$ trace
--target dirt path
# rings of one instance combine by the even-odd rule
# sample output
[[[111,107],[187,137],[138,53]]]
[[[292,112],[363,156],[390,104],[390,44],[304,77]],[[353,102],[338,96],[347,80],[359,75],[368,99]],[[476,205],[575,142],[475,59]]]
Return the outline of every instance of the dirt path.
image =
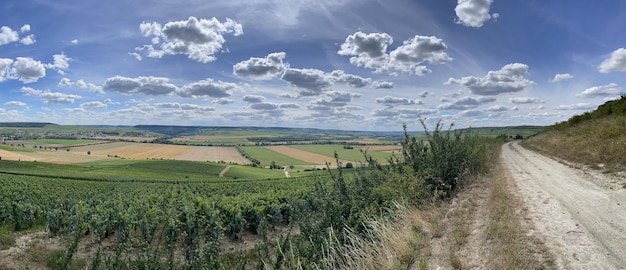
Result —
[[[219,174],[219,177],[225,177],[223,176],[227,173],[231,166],[229,166],[225,167]]]
[[[626,189],[607,176],[598,173],[572,168],[552,159],[526,149],[519,145],[519,141],[502,145],[502,157],[505,168],[509,170],[514,179],[521,197],[529,209],[529,217],[534,223],[537,232],[529,232],[539,234],[544,238],[549,249],[555,253],[558,267],[564,269],[626,269],[626,208]]]

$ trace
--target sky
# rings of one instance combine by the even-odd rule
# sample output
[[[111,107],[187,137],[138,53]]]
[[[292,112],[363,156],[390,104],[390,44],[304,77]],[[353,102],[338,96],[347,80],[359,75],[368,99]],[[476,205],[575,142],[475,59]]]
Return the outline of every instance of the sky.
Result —
[[[143,124],[221,126],[293,127],[374,131],[399,131],[405,123],[409,130],[421,130],[420,117],[430,126],[439,121],[454,128],[523,125],[550,125],[590,110],[623,94],[626,83],[626,2],[618,0],[587,1],[549,0],[506,1],[502,0],[194,0],[106,1],[64,0],[3,0],[0,4],[0,122],[49,122],[67,125],[132,125]]]

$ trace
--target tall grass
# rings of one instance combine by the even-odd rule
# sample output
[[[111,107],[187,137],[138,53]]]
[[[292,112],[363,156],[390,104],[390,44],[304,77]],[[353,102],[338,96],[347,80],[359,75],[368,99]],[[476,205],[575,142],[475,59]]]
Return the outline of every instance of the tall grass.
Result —
[[[542,133],[523,142],[523,146],[573,162],[602,167],[606,165],[609,170],[622,170],[626,169],[626,122],[626,95],[620,99],[607,102],[595,111],[572,117],[568,121],[557,124],[548,128]]]

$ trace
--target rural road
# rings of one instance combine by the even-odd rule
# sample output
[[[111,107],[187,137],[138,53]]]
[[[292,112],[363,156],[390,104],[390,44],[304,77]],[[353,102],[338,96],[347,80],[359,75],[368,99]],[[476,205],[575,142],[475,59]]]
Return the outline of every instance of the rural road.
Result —
[[[607,176],[599,173],[573,168],[532,151],[524,148],[517,141],[502,145],[502,160],[514,182],[516,190],[528,210],[528,216],[533,222],[535,231],[529,232],[545,240],[546,245],[555,255],[557,267],[561,269],[626,269],[626,189]]]

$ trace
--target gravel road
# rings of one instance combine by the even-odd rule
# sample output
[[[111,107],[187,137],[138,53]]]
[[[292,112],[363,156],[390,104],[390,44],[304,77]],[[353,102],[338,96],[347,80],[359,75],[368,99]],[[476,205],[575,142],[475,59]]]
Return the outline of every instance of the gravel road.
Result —
[[[503,163],[510,173],[516,185],[516,191],[523,200],[529,211],[529,217],[535,225],[535,230],[528,233],[537,234],[544,239],[549,249],[553,251],[557,259],[556,264],[560,269],[626,269],[626,190],[620,182],[624,179],[615,179],[597,172],[572,167],[522,147],[517,141],[503,145],[502,150]]]

